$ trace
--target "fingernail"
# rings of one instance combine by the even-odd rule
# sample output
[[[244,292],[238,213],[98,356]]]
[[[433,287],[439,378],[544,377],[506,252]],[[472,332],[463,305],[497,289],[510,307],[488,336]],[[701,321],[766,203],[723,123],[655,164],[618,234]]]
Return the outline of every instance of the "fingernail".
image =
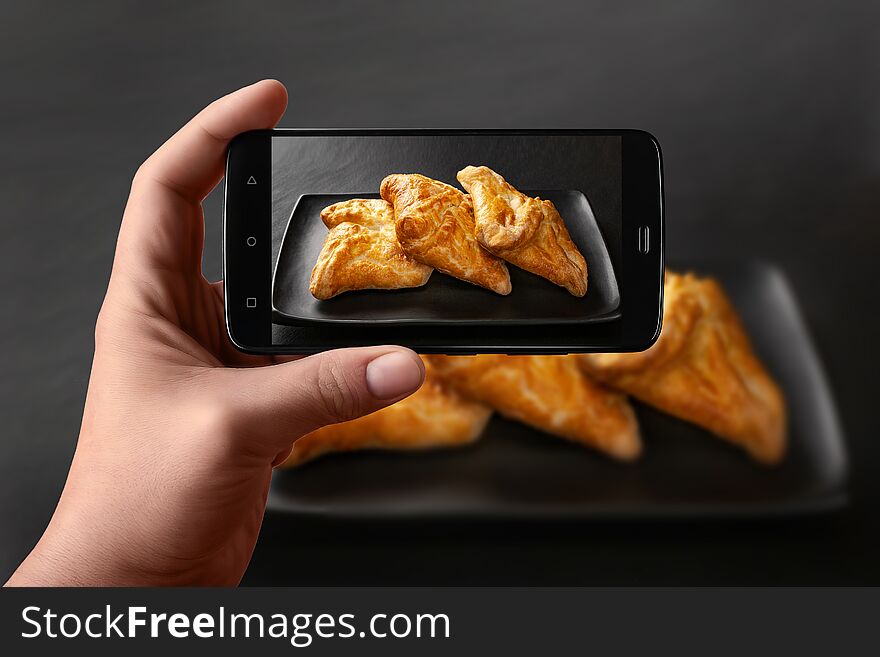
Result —
[[[366,370],[366,381],[368,390],[375,398],[383,400],[392,399],[413,391],[419,386],[422,380],[422,371],[419,365],[412,356],[401,352],[392,352],[380,356],[368,363]]]

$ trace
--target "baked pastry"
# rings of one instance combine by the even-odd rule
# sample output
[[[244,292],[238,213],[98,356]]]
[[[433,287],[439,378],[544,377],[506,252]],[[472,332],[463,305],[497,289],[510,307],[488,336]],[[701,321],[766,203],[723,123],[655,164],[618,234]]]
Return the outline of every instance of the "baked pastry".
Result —
[[[617,459],[632,460],[640,454],[641,445],[636,417],[625,396],[593,382],[581,372],[577,362],[572,356],[525,356],[480,355],[476,356],[423,356],[432,366],[440,379],[471,399],[487,404],[505,416],[557,436],[598,449]]]
[[[394,232],[394,209],[382,199],[352,199],[326,207],[321,213],[321,219],[330,229],[311,274],[310,291],[317,299],[326,300],[346,291],[364,289],[392,289],[416,287],[426,284],[433,269],[408,257],[397,242]]]
[[[486,288],[504,296],[511,291],[510,276],[504,261],[487,252],[479,243],[474,235],[474,215],[470,197],[454,187],[419,174],[392,174],[383,179],[380,189],[381,197],[394,206],[396,237],[404,252],[413,259],[460,279]]]
[[[457,173],[457,179],[473,198],[476,238],[485,248],[498,257],[567,289],[574,296],[581,297],[586,294],[588,277],[586,261],[572,240],[563,220],[551,201],[530,197],[520,192],[504,180],[502,176],[485,166],[468,166]]]
[[[388,407],[361,418],[324,427],[302,437],[295,442],[291,454],[280,467],[291,468],[327,453],[368,449],[409,450],[461,446],[475,441],[481,434],[493,411],[487,406],[465,398],[435,377],[430,366],[426,364],[427,370],[426,380],[418,391],[409,397]]]
[[[743,448],[758,461],[769,464],[778,462],[784,454],[786,446],[786,412],[782,393],[753,352],[745,332],[730,302],[717,282],[709,278],[699,278],[692,274],[680,275],[668,272],[665,281],[664,321],[660,339],[645,352],[629,354],[593,354],[577,356],[588,374],[663,411],[696,424]]]
[[[324,208],[320,214],[321,220],[329,230],[344,222],[353,223],[381,232],[390,237],[394,237],[394,211],[392,206],[382,199],[359,199],[355,198],[333,204]]]

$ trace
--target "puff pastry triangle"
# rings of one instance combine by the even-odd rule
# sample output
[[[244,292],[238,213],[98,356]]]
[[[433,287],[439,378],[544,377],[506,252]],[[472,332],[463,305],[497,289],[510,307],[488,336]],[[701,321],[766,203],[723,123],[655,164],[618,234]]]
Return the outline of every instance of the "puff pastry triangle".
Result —
[[[381,197],[393,205],[395,214],[395,230],[398,242],[406,254],[416,260],[462,280],[481,286],[504,296],[511,291],[510,276],[504,261],[487,252],[475,238],[473,207],[470,197],[454,187],[419,174],[392,174],[383,179],[380,189]]]
[[[563,220],[552,202],[530,197],[520,192],[490,168],[483,166],[469,166],[458,172],[457,178],[473,199],[477,240],[489,251],[515,265],[565,288],[574,296],[581,297],[586,294],[588,278],[586,261],[572,240]]]
[[[632,460],[640,454],[641,444],[636,416],[625,396],[596,383],[583,375],[574,356],[525,356],[480,355],[476,356],[423,356],[432,366],[440,379],[471,399],[487,404],[506,417],[522,422],[543,431],[602,451],[619,460]]]
[[[394,232],[394,215],[392,205],[381,199],[351,199],[327,207],[321,213],[322,220],[330,229],[311,274],[309,291],[318,299],[325,300],[347,291],[365,289],[392,289],[416,287],[426,284],[433,269],[408,257],[397,242]]]
[[[577,356],[588,374],[663,411],[698,425],[743,448],[757,461],[769,464],[776,463],[783,457],[786,447],[786,413],[783,395],[754,353],[736,312],[718,283],[711,279],[668,272],[666,276],[664,319],[661,335],[657,342],[645,352],[630,354],[593,354]]]

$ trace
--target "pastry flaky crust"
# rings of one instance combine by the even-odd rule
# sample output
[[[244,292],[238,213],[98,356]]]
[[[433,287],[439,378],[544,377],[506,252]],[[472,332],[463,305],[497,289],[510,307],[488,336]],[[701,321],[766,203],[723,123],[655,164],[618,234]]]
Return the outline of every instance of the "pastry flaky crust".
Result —
[[[311,274],[310,291],[317,299],[325,300],[347,291],[363,289],[392,289],[416,287],[426,284],[433,269],[408,257],[397,242],[394,232],[394,212],[390,204],[381,199],[353,199],[329,206],[321,212],[322,220],[330,229]]]
[[[458,180],[473,198],[476,238],[488,251],[515,265],[565,288],[574,296],[581,297],[586,294],[588,278],[586,261],[572,240],[564,222],[552,202],[526,196],[505,181],[503,177],[485,166],[468,166],[457,173]]]
[[[525,356],[479,355],[475,356],[423,356],[436,371],[438,377],[468,397],[489,405],[503,415],[549,433],[602,451],[619,460],[632,460],[640,454],[641,444],[636,416],[625,396],[595,383],[585,376],[573,356]]]
[[[783,394],[754,354],[739,318],[720,286],[712,279],[701,279],[691,274],[681,275],[666,273],[664,319],[661,335],[656,344],[645,352],[632,354],[594,354],[577,356],[588,374],[663,411],[706,428],[717,435],[742,447],[759,462],[773,464],[783,457],[786,446],[786,413]]]
[[[350,199],[345,201],[338,202],[323,209],[320,215],[322,221],[329,230],[344,222],[355,223],[371,229],[379,231],[389,236],[394,236],[394,211],[392,206],[382,199]]]
[[[412,258],[462,280],[482,286],[504,296],[512,290],[508,269],[503,260],[492,255],[481,246],[474,235],[474,215],[470,197],[454,187],[419,174],[392,174],[383,179],[380,190],[381,197],[394,206],[396,236],[403,250]]]
[[[493,412],[488,406],[465,398],[449,387],[437,380],[428,365],[426,379],[422,387],[410,397],[362,418],[321,428],[297,440],[290,455],[281,466],[288,469],[327,453],[371,449],[398,450],[416,450],[460,446],[473,442],[481,435]]]

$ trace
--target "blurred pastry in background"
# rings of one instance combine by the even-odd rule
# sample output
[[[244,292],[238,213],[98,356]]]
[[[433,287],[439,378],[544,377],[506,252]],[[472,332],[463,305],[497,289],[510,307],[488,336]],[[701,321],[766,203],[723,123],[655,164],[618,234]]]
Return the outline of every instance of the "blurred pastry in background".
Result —
[[[698,425],[743,448],[757,461],[767,464],[777,463],[784,455],[786,447],[786,409],[782,393],[754,353],[744,329],[732,305],[718,283],[713,279],[667,272],[665,282],[665,300],[662,333],[656,344],[644,352],[628,354],[589,354],[577,356],[581,365],[590,376],[665,412]]]
[[[415,450],[461,446],[475,441],[482,433],[492,414],[492,409],[481,403],[467,399],[437,379],[430,365],[426,364],[427,372],[426,379],[421,388],[410,397],[369,415],[350,421],[323,427],[299,439],[294,443],[292,451],[281,467],[291,468],[328,453],[370,449],[399,450]]]
[[[310,291],[318,300],[325,300],[347,291],[366,289],[393,289],[417,287],[425,284],[433,271],[431,267],[409,258],[397,242],[394,230],[394,212],[390,204],[381,199],[352,199],[326,207],[321,213],[321,219],[330,230],[325,240],[310,277]]]
[[[476,239],[491,253],[525,270],[542,277],[566,289],[577,298],[586,295],[588,278],[586,261],[572,240],[564,222],[552,202],[527,196],[516,189],[497,173],[485,166],[469,166],[458,172],[457,178],[473,199]]]
[[[630,461],[640,455],[641,447],[638,425],[634,412],[625,396],[595,383],[585,376],[573,356],[525,356],[480,355],[476,356],[423,356],[432,365],[437,377],[471,399],[487,404],[506,417],[522,422],[543,431],[599,450],[617,459]]]
[[[383,179],[380,189],[381,198],[393,205],[395,217],[395,229],[397,240],[405,253],[416,260],[462,280],[481,286],[503,295],[509,294],[512,288],[508,270],[503,260],[492,255],[481,246],[474,235],[474,218],[471,198],[456,188],[419,174],[392,174]]]

